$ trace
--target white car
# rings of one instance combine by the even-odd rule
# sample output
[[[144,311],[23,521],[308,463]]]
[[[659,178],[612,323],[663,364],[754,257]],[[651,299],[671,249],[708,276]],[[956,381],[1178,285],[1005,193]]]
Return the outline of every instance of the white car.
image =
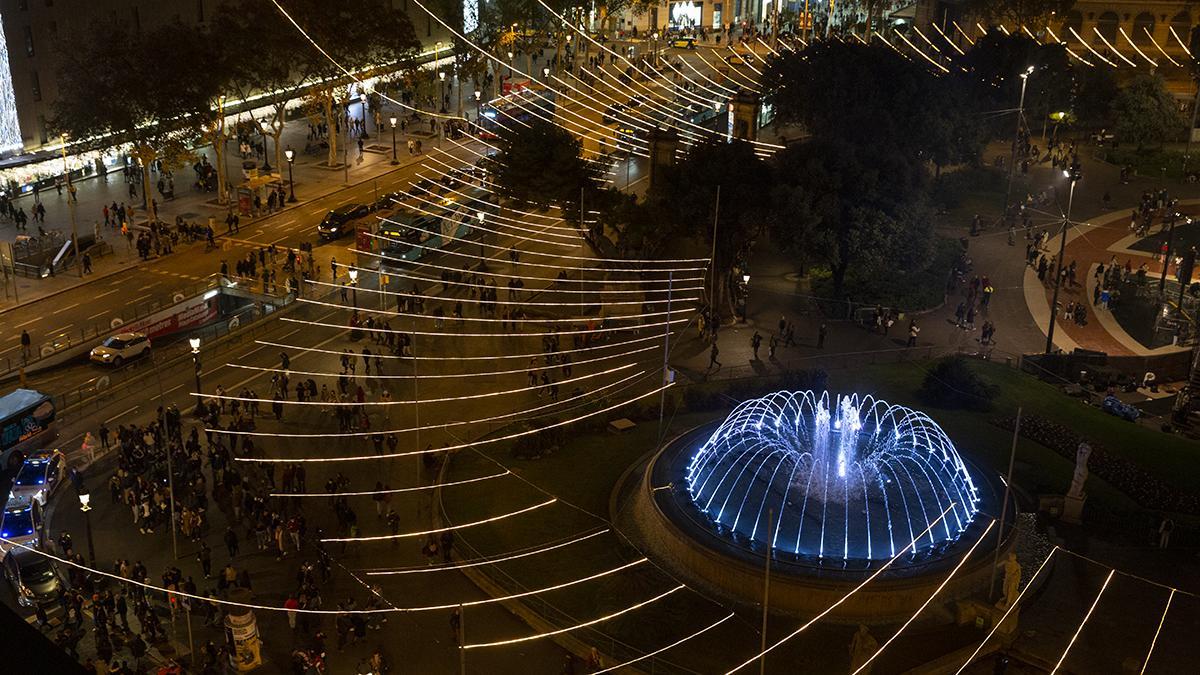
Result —
[[[108,338],[99,346],[95,347],[90,354],[91,361],[98,363],[119,367],[127,360],[141,356],[148,356],[151,348],[150,339],[143,333],[119,333]]]
[[[29,496],[20,496],[9,499],[0,520],[0,537],[8,541],[0,541],[0,555],[7,553],[9,549],[14,548],[11,543],[16,543],[31,547],[37,547],[42,529],[42,515],[40,505]]]
[[[29,496],[44,507],[49,496],[65,482],[66,474],[66,459],[63,453],[56,449],[42,449],[34,452],[25,459],[12,484],[10,497]]]

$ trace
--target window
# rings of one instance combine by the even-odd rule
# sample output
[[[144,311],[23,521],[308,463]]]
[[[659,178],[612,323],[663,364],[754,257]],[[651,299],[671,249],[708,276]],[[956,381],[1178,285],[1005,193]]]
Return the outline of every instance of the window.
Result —
[[[1147,12],[1143,12],[1135,18],[1133,26],[1133,34],[1129,37],[1137,44],[1149,44],[1153,40],[1152,36],[1154,32],[1156,24],[1154,16]]]
[[[1094,44],[1102,44],[1106,40],[1111,44],[1115,44],[1118,34],[1119,17],[1116,13],[1111,11],[1101,14],[1097,21],[1096,30],[1099,34],[1094,40]]]
[[[32,94],[35,101],[42,101],[42,95],[40,87],[40,80],[37,71],[31,71],[31,84]]]
[[[35,53],[32,28],[29,26],[24,26],[24,33],[27,56],[32,57],[36,54]]]

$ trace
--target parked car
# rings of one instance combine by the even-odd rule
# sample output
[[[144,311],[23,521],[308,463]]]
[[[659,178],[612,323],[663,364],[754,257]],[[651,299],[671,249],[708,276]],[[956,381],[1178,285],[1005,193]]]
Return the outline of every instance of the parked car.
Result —
[[[52,560],[36,552],[15,548],[5,556],[3,563],[4,576],[12,587],[20,605],[27,607],[56,601],[59,591],[67,587],[67,578]]]
[[[746,62],[742,56],[738,54],[732,54],[725,58],[726,62],[731,65],[744,65]]]
[[[394,208],[400,204],[406,197],[405,193],[397,191],[393,191],[380,196],[372,206],[372,211],[379,211]]]
[[[318,234],[322,239],[333,240],[355,231],[354,221],[369,214],[369,209],[365,204],[352,203],[343,205],[329,211],[325,217],[318,226]]]
[[[56,449],[39,449],[27,456],[12,483],[10,497],[28,496],[44,506],[49,496],[65,482],[67,461],[64,454]]]
[[[695,48],[696,36],[678,36],[671,39],[670,44],[671,47],[685,49],[690,49],[694,50]]]
[[[97,363],[119,367],[126,361],[133,358],[148,356],[151,350],[151,343],[146,333],[134,332],[125,332],[111,336],[90,352],[90,360]]]

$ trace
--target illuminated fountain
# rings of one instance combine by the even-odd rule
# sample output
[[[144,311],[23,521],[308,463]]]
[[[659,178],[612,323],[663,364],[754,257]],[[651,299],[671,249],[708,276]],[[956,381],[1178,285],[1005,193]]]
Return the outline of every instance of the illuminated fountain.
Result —
[[[908,617],[921,606],[997,515],[1001,485],[995,474],[983,471],[962,456],[941,428],[924,413],[866,396],[806,392],[779,392],[741,403],[722,420],[691,429],[646,455],[615,493],[627,526],[658,559],[701,587],[751,605],[761,602],[766,554],[771,557],[771,610],[811,616],[832,608],[831,621],[878,622]],[[979,593],[989,582],[991,555],[974,555],[937,596],[947,603]],[[1000,542],[1002,551],[1012,546],[1011,527]],[[995,550],[995,528],[981,548]],[[870,584],[848,595],[870,576]]]
[[[827,560],[887,560],[906,550],[913,558],[959,538],[976,517],[979,495],[971,476],[951,441],[926,414],[867,397],[780,392],[739,405],[690,459],[685,474],[688,496],[720,532],[738,541],[767,544],[776,552]]]

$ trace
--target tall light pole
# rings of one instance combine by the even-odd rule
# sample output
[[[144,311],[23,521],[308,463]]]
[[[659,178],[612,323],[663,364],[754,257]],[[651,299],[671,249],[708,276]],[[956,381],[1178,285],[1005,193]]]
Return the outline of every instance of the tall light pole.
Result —
[[[68,136],[64,133],[62,136],[62,151],[64,170],[64,174],[67,185],[68,193],[68,203],[72,229],[72,235],[75,263],[80,279],[84,274],[84,269],[79,248],[79,240],[76,215],[76,206],[74,194],[74,188],[71,181],[70,170],[67,160],[67,144]]]
[[[445,86],[446,74],[444,70],[439,72],[440,87],[439,110],[444,115],[447,111],[445,104]]]
[[[481,124],[481,102],[482,92],[479,90],[475,90],[474,95],[476,106],[476,124],[479,125]]]
[[[1021,84],[1021,91],[1019,100],[1016,130],[1012,145],[1009,172],[1002,214],[1002,218],[1007,218],[1016,161],[1017,151],[1023,119],[1024,103],[1028,79],[1034,70],[1034,66],[1029,66],[1026,71],[1020,74]]]
[[[357,309],[357,288],[358,270],[355,268],[348,268],[348,274],[352,291],[352,301],[354,309]]]
[[[507,54],[509,65],[509,69],[508,76],[510,79],[513,75],[512,65],[514,56],[514,54],[512,51],[508,51]]]
[[[89,552],[89,564],[94,567],[96,560],[90,517],[90,512],[92,509],[89,504],[90,500],[90,495],[86,490],[86,488],[82,488],[79,493],[80,506],[80,510],[84,513],[86,534]]]
[[[393,165],[399,165],[397,154],[396,134],[396,130],[398,119],[395,115],[389,118],[392,134],[392,145],[393,155],[391,163]]]
[[[289,174],[289,190],[290,194],[288,200],[289,203],[295,203],[297,200],[294,191],[294,174],[293,169],[295,158],[294,150],[289,147],[284,152],[285,158],[288,164]]]
[[[1053,352],[1053,337],[1057,314],[1058,300],[1062,281],[1063,259],[1067,234],[1070,227],[1070,216],[1073,203],[1073,197],[1076,185],[1082,176],[1079,168],[1076,163],[1063,173],[1070,183],[1068,204],[1062,227],[1059,250],[1055,272],[1055,286],[1050,309],[1050,320],[1045,349],[1046,355]]]
[[[196,413],[197,418],[201,416],[203,409],[203,399],[201,385],[201,375],[202,367],[200,357],[200,347],[201,341],[199,337],[189,338],[189,343],[193,359],[195,378],[195,387],[197,396]]]

